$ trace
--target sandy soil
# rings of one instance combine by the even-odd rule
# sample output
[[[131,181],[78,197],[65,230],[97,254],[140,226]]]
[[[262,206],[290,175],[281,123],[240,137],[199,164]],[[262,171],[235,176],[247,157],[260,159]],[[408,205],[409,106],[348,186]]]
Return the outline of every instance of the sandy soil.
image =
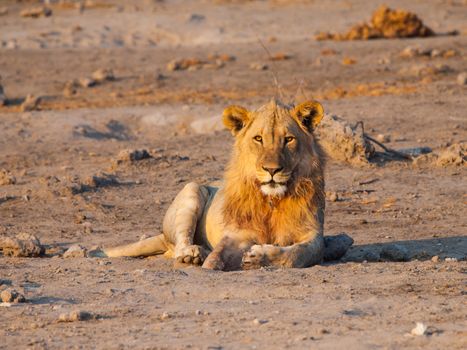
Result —
[[[213,121],[228,104],[235,103],[254,109],[277,94],[271,72],[276,70],[284,101],[298,101],[312,97],[319,99],[327,111],[352,122],[363,121],[368,134],[385,138],[388,146],[398,150],[426,145],[436,152],[467,139],[467,85],[458,84],[458,75],[467,71],[467,6],[465,1],[386,1],[387,5],[416,12],[437,34],[458,30],[458,36],[441,35],[430,38],[339,42],[313,40],[318,31],[343,32],[353,24],[367,20],[380,2],[352,1],[131,1],[87,1],[83,7],[51,1],[51,17],[21,18],[20,11],[42,5],[36,1],[4,1],[0,3],[0,76],[7,102],[0,109],[0,186],[0,238],[24,232],[36,235],[52,255],[76,243],[88,248],[128,242],[160,232],[163,215],[175,194],[189,181],[204,183],[220,179],[232,145],[231,136]],[[0,303],[0,349],[58,349],[69,348],[126,349],[269,349],[294,348],[340,349],[463,349],[467,347],[465,288],[467,246],[466,165],[437,166],[433,163],[393,161],[358,167],[330,160],[327,167],[327,191],[335,192],[339,200],[327,202],[325,234],[349,233],[356,243],[342,261],[306,269],[212,272],[193,267],[177,266],[162,257],[134,259],[65,258],[61,257],[13,258],[0,255],[0,290],[13,288],[25,296],[27,303]],[[152,157],[138,161],[116,162],[119,152],[126,149],[147,149]],[[95,82],[94,86],[84,88],[80,82],[98,69],[112,69],[114,78]],[[186,70],[168,70],[171,61],[196,58],[200,63]],[[32,111],[22,111],[22,103],[28,94],[41,98]],[[410,335],[417,321],[429,327],[423,336]],[[272,54],[286,59],[271,61],[257,40],[261,39]],[[418,54],[400,55],[407,47],[418,48]],[[393,247],[406,261],[394,262]],[[79,316],[67,315],[75,311],[89,312]]]

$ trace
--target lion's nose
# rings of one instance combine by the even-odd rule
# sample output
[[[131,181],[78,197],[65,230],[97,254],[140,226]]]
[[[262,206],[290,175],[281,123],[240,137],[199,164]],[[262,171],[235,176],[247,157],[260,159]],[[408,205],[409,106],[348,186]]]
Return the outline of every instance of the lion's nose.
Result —
[[[271,176],[273,176],[277,173],[281,171],[284,168],[282,167],[278,167],[274,168],[270,167],[264,167],[263,165],[262,169],[270,173]]]

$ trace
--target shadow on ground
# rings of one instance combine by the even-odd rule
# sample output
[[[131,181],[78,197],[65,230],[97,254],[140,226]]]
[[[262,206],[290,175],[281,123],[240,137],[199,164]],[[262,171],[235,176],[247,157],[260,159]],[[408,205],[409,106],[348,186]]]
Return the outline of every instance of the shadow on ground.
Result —
[[[467,256],[467,237],[457,236],[459,237],[451,237],[417,240],[397,241],[385,243],[378,243],[362,245],[353,245],[342,259],[342,261],[348,261],[361,262],[366,260],[370,262],[383,261],[397,261],[424,260],[428,260],[437,255],[441,259],[450,258],[454,258],[458,260],[466,260]]]

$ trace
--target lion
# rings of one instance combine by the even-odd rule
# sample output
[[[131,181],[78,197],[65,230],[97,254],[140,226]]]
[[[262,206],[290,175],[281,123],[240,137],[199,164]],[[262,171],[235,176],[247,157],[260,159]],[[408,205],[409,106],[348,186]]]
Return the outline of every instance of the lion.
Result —
[[[325,114],[322,105],[315,101],[309,101],[293,106],[273,100],[255,111],[251,111],[239,106],[230,106],[224,110],[222,118],[225,126],[235,138],[232,155],[221,183],[208,185],[200,185],[194,182],[189,183],[179,192],[165,214],[162,234],[127,245],[102,250],[107,257],[165,255],[182,263],[200,265],[205,269],[224,270],[251,269],[269,266],[299,268],[308,267],[328,260],[341,258],[354,241],[345,234],[324,238],[323,232],[325,204],[324,159],[323,153],[312,133]]]

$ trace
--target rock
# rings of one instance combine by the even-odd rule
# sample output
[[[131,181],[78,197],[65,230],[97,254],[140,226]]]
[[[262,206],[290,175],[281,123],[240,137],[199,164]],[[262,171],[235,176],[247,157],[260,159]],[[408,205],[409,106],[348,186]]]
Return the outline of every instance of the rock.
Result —
[[[28,94],[23,102],[20,107],[20,110],[23,112],[37,110],[39,105],[41,101],[41,98],[30,94]]]
[[[382,143],[386,143],[391,141],[391,137],[388,135],[382,134],[378,134],[375,139],[379,142]]]
[[[457,258],[453,257],[446,257],[444,260],[447,262],[457,262],[458,260]]]
[[[257,325],[261,325],[267,323],[268,321],[269,320],[257,319],[257,318],[253,320],[253,324]]]
[[[365,40],[381,38],[391,39],[396,38],[425,37],[436,35],[429,27],[425,26],[421,19],[415,14],[407,11],[397,9],[393,10],[382,4],[373,14],[370,22],[355,25],[346,33],[338,33],[320,32],[315,37],[316,40]]]
[[[107,69],[103,68],[105,69],[99,69],[93,72],[92,75],[92,79],[95,81],[101,83],[99,82],[110,81],[115,80],[114,74],[112,70],[111,69]]]
[[[409,253],[407,249],[403,246],[398,244],[389,244],[384,246],[380,254],[380,256],[382,260],[394,261],[408,261],[409,257]]]
[[[50,8],[43,6],[39,7],[37,7],[25,9],[20,12],[20,16],[23,17],[38,18],[42,16],[47,17],[52,15],[52,11]]]
[[[435,255],[437,256],[433,256],[431,259],[431,261],[435,263],[439,262],[439,256]]]
[[[267,64],[256,62],[254,62],[249,65],[250,69],[255,70],[267,70],[269,68]]]
[[[2,16],[8,14],[9,10],[8,7],[4,6],[2,7],[0,7],[0,16]]]
[[[411,330],[411,335],[417,336],[421,336],[425,335],[428,328],[427,326],[420,322],[417,322],[416,325],[416,327]]]
[[[457,79],[456,79],[458,84],[462,86],[465,85],[467,85],[467,72],[463,72],[463,73],[458,74]],[[0,98],[0,104],[1,102],[1,96]]]
[[[14,237],[0,237],[0,251],[2,251],[4,256],[21,257],[36,257],[42,255],[44,251],[44,249],[40,243],[39,239],[33,235],[25,233],[21,233]]]
[[[334,202],[338,201],[339,200],[337,192],[327,192],[326,195],[326,197],[329,201]]]
[[[94,316],[92,313],[85,311],[73,311],[69,313],[64,313],[60,314],[58,318],[58,322],[68,322],[85,321],[90,320],[94,318]]]
[[[361,122],[355,125],[348,122],[337,116],[325,114],[321,122],[315,130],[315,134],[324,150],[329,157],[335,160],[344,161],[356,165],[366,165],[375,153],[375,148],[364,136],[364,131]]]
[[[205,62],[197,58],[186,58],[184,59],[175,59],[171,61],[167,64],[167,70],[172,71],[182,70],[186,70],[188,69],[192,70],[200,68]]]
[[[4,169],[0,169],[0,186],[17,184],[16,183],[16,178],[9,173]]]
[[[24,302],[26,301],[25,297],[14,289],[10,288],[7,288],[0,293],[0,298],[2,302],[7,303],[19,303]]]
[[[74,80],[70,81],[68,81],[65,85],[63,92],[63,95],[66,97],[70,97],[76,94],[78,86],[80,85],[78,81]]]
[[[84,88],[87,88],[95,86],[97,83],[94,79],[85,77],[86,78],[80,78],[79,81],[80,86]]]
[[[467,143],[463,142],[461,143],[457,143],[450,146],[441,152],[440,152],[437,160],[435,165],[444,167],[449,165],[453,165],[458,166],[465,164],[467,161]]]
[[[87,250],[83,247],[80,245],[73,245],[67,249],[63,255],[64,258],[83,258],[87,256]]]
[[[116,159],[117,162],[129,162],[138,161],[149,158],[151,157],[149,153],[146,149],[127,149],[119,152]]]

